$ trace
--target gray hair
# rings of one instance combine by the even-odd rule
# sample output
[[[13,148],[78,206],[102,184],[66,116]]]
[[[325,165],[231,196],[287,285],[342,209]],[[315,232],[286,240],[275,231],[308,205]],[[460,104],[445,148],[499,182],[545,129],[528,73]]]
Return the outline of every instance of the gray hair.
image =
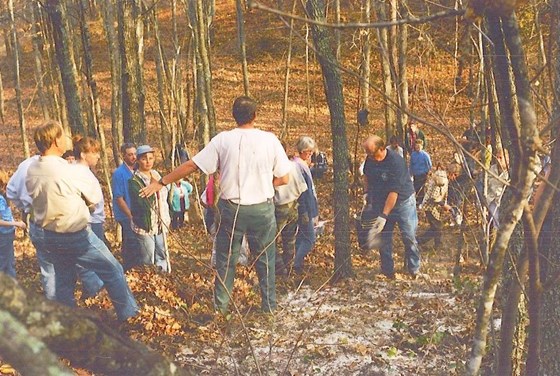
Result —
[[[298,140],[296,146],[298,152],[300,153],[306,150],[315,150],[316,146],[315,142],[311,137],[307,136],[301,136]]]

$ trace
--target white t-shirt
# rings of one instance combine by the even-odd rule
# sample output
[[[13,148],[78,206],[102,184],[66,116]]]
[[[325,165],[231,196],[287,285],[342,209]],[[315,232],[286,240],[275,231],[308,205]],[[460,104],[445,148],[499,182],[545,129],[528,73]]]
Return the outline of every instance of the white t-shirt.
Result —
[[[221,178],[220,182],[221,198],[243,205],[251,205],[261,203],[266,201],[274,196],[273,178],[288,175],[292,167],[280,142],[274,134],[253,128],[246,129],[242,128],[236,128],[229,131],[222,132],[215,136],[205,148],[192,158],[195,164],[206,174],[213,174],[219,167]]]
[[[99,181],[89,167],[80,163],[74,164],[78,170],[83,170],[83,174],[90,179],[91,184],[98,192],[101,197],[102,197],[100,201],[94,205],[94,207],[90,217],[89,223],[105,223],[104,200],[102,190]]]

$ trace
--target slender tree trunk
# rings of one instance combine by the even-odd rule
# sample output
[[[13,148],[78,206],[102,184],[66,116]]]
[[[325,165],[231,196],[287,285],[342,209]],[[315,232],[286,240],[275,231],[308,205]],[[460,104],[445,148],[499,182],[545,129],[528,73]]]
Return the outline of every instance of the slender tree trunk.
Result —
[[[358,105],[358,110],[368,109],[370,98],[369,94],[371,74],[371,49],[370,45],[371,41],[371,29],[363,29],[361,32],[362,47],[361,51],[360,80],[359,94],[360,102]],[[371,19],[371,0],[361,0],[361,19],[363,23],[370,23]]]
[[[324,27],[312,25],[313,40],[318,53],[317,57],[322,68],[325,94],[330,113],[333,144],[334,187],[333,196],[333,201],[335,217],[334,229],[335,235],[335,267],[333,279],[337,280],[349,277],[353,275],[349,235],[350,231],[349,227],[348,174],[348,145],[347,141],[342,80],[337,65],[337,60],[329,44],[332,37],[331,32]],[[325,7],[322,0],[308,0],[306,7],[310,18],[317,20],[325,20]]]
[[[551,222],[550,247],[542,252],[542,259],[547,260],[543,265],[543,278],[546,288],[543,295],[542,318],[541,326],[542,330],[541,365],[539,375],[543,376],[560,374],[560,358],[557,353],[560,346],[560,289],[557,278],[560,274],[560,205],[552,205],[550,216]],[[551,62],[554,66],[553,107],[553,134],[557,137],[560,133],[560,59],[557,53]],[[560,0],[553,0],[550,5],[551,9],[550,14],[553,20],[551,24],[551,34],[555,38],[550,42],[552,50],[560,48]],[[560,166],[560,146],[555,143],[552,155],[552,164],[549,179],[555,179],[559,173],[560,168],[554,168]],[[535,213],[543,216],[547,211],[535,206]],[[560,198],[560,194],[555,194],[555,203]],[[551,192],[552,188],[546,186],[547,191]]]
[[[5,110],[5,98],[3,84],[3,80],[1,72],[0,73],[0,119],[2,122],[2,124],[4,124]]]
[[[502,271],[506,249],[512,233],[523,212],[528,201],[536,174],[534,172],[537,167],[537,157],[532,145],[539,143],[534,111],[530,99],[527,72],[516,19],[514,15],[501,18],[501,22],[493,16],[488,16],[488,24],[495,27],[490,34],[496,48],[504,45],[503,34],[499,29],[501,24],[507,31],[507,37],[506,42],[511,54],[511,64],[514,77],[521,124],[520,129],[508,129],[517,147],[510,149],[510,153],[518,153],[514,156],[517,161],[512,167],[517,170],[512,172],[511,189],[516,193],[511,195],[510,199],[502,203],[500,211],[501,224],[498,230],[485,276],[482,293],[477,312],[477,320],[471,353],[466,366],[466,375],[478,375],[486,346],[488,330],[496,290]],[[503,85],[498,92],[499,97],[512,98],[511,88],[508,84],[507,90]],[[507,98],[504,102],[500,101],[501,113],[507,108],[511,108]],[[507,64],[503,67],[496,67],[498,81],[504,73],[499,68],[508,68]],[[499,51],[496,50],[497,58],[500,58]],[[510,128],[516,124],[511,122]],[[506,54],[502,58],[507,59]],[[520,136],[515,140],[516,135]]]
[[[89,29],[85,13],[85,7],[83,1],[78,1],[79,5],[80,24],[81,32],[85,74],[88,87],[88,92],[92,109],[92,115],[93,124],[89,128],[94,130],[96,135],[99,140],[101,147],[100,153],[101,155],[101,164],[104,181],[105,179],[109,200],[107,201],[112,202],[112,191],[110,181],[110,171],[108,159],[107,148],[104,129],[101,123],[101,117],[102,117],[98,91],[97,87],[97,83],[93,75],[93,57],[91,53],[92,49]]]
[[[242,68],[244,95],[249,97],[249,83],[247,62],[246,51],[245,34],[244,29],[244,20],[243,11],[242,0],[236,0],[236,13],[238,44],[239,51]]]
[[[394,97],[394,88],[392,76],[391,59],[390,55],[391,51],[389,41],[389,33],[387,28],[376,29],[377,35],[377,39],[380,57],[382,71],[383,85],[383,90],[384,96],[382,100],[384,104],[385,122],[385,130],[387,135],[395,133],[394,132],[396,121],[396,116],[394,106],[391,101]],[[387,21],[387,13],[385,7],[385,2],[378,0],[374,0],[375,8],[377,15],[377,19],[380,21]]]
[[[294,21],[295,20],[291,19],[289,25],[289,35],[288,50],[286,60],[284,82],[284,94],[282,108],[282,114],[280,139],[284,139],[288,135],[287,112],[288,108],[289,92],[289,84],[291,63],[293,40],[293,35]],[[297,2],[298,1],[294,0],[292,4],[292,12],[294,14]]]
[[[118,46],[118,38],[114,26],[115,18],[113,4],[109,1],[102,1],[103,24],[107,41],[109,55],[110,59],[111,81],[111,118],[112,148],[114,161],[116,166],[120,165],[121,160],[120,151],[120,146],[124,142],[121,103],[122,94],[121,90],[120,81],[121,76],[120,71],[121,64],[120,53]]]
[[[396,125],[396,133],[400,139],[404,139],[404,130],[408,120],[408,114],[407,116],[409,98],[408,97],[407,61],[408,50],[408,25],[406,24],[399,25],[397,36],[397,57],[397,66],[398,70],[397,75],[397,90],[400,107],[398,111],[398,115]],[[404,18],[408,17],[408,5],[406,0],[400,0],[401,17]],[[387,135],[388,138],[391,135]]]
[[[45,91],[43,67],[42,65],[41,42],[42,41],[40,33],[41,31],[39,23],[39,5],[35,0],[31,4],[30,11],[32,27],[32,34],[33,54],[35,65],[35,79],[37,86],[37,91],[40,105],[43,117],[46,120],[50,119],[49,106]]]
[[[27,138],[27,129],[24,113],[21,85],[20,74],[20,57],[18,35],[14,17],[14,7],[13,0],[8,1],[12,42],[14,48],[13,53],[13,63],[15,83],[16,100],[18,112],[18,117],[20,129],[20,133],[22,138],[24,156],[27,158],[30,156],[29,145]]]
[[[62,84],[64,91],[69,124],[72,134],[85,134],[85,129],[82,116],[82,109],[78,86],[78,76],[75,62],[71,32],[68,25],[67,19],[66,2],[58,0],[47,0],[46,5],[46,9],[51,21],[57,61],[62,79]]]
[[[141,11],[141,2],[138,0],[123,0],[118,2],[119,38],[119,43],[121,62],[122,111],[124,141],[139,144],[145,144],[147,134],[146,130],[144,109],[145,105],[145,95],[144,91],[142,66],[143,58],[143,23]]]
[[[160,37],[159,26],[157,18],[157,7],[154,5],[152,18],[154,30],[154,35],[156,43],[156,72],[158,87],[158,99],[160,127],[161,131],[161,136],[165,158],[169,155],[174,153],[174,144],[172,140],[173,131],[170,127],[172,123],[169,108],[166,103],[170,105],[167,94],[168,86],[168,82],[166,82],[166,65],[163,48]],[[173,154],[171,157],[171,163],[175,159]]]

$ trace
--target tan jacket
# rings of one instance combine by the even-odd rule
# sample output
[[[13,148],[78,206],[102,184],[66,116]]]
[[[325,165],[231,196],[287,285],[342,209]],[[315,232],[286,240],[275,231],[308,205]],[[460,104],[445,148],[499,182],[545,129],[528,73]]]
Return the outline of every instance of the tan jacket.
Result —
[[[30,164],[26,179],[26,188],[33,201],[32,205],[34,222],[44,229],[60,233],[70,233],[82,230],[87,227],[90,216],[88,206],[92,206],[103,200],[99,189],[91,183],[90,178],[84,173],[85,169],[81,169],[56,156],[43,156]]]

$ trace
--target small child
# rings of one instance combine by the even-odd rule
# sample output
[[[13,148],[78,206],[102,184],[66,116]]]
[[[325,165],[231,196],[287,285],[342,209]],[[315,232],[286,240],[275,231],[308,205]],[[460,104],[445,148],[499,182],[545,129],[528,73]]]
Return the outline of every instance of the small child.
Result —
[[[13,278],[16,278],[15,262],[14,253],[14,248],[13,244],[15,236],[15,228],[18,227],[24,229],[26,228],[26,224],[22,221],[14,221],[13,215],[5,197],[5,192],[9,177],[6,171],[0,169],[0,271],[5,273]]]
[[[184,225],[185,219],[188,223],[188,211],[190,207],[189,195],[193,192],[193,186],[188,181],[181,179],[172,184],[170,196],[171,222],[171,229],[178,229]]]
[[[434,238],[434,244],[436,248],[440,248],[442,244],[442,231],[443,227],[442,212],[447,203],[448,189],[448,178],[445,170],[440,163],[438,164],[435,171],[431,174],[430,178],[426,184],[425,194],[422,202],[420,208],[424,209],[430,227],[422,235],[418,236],[418,243],[423,244]]]

